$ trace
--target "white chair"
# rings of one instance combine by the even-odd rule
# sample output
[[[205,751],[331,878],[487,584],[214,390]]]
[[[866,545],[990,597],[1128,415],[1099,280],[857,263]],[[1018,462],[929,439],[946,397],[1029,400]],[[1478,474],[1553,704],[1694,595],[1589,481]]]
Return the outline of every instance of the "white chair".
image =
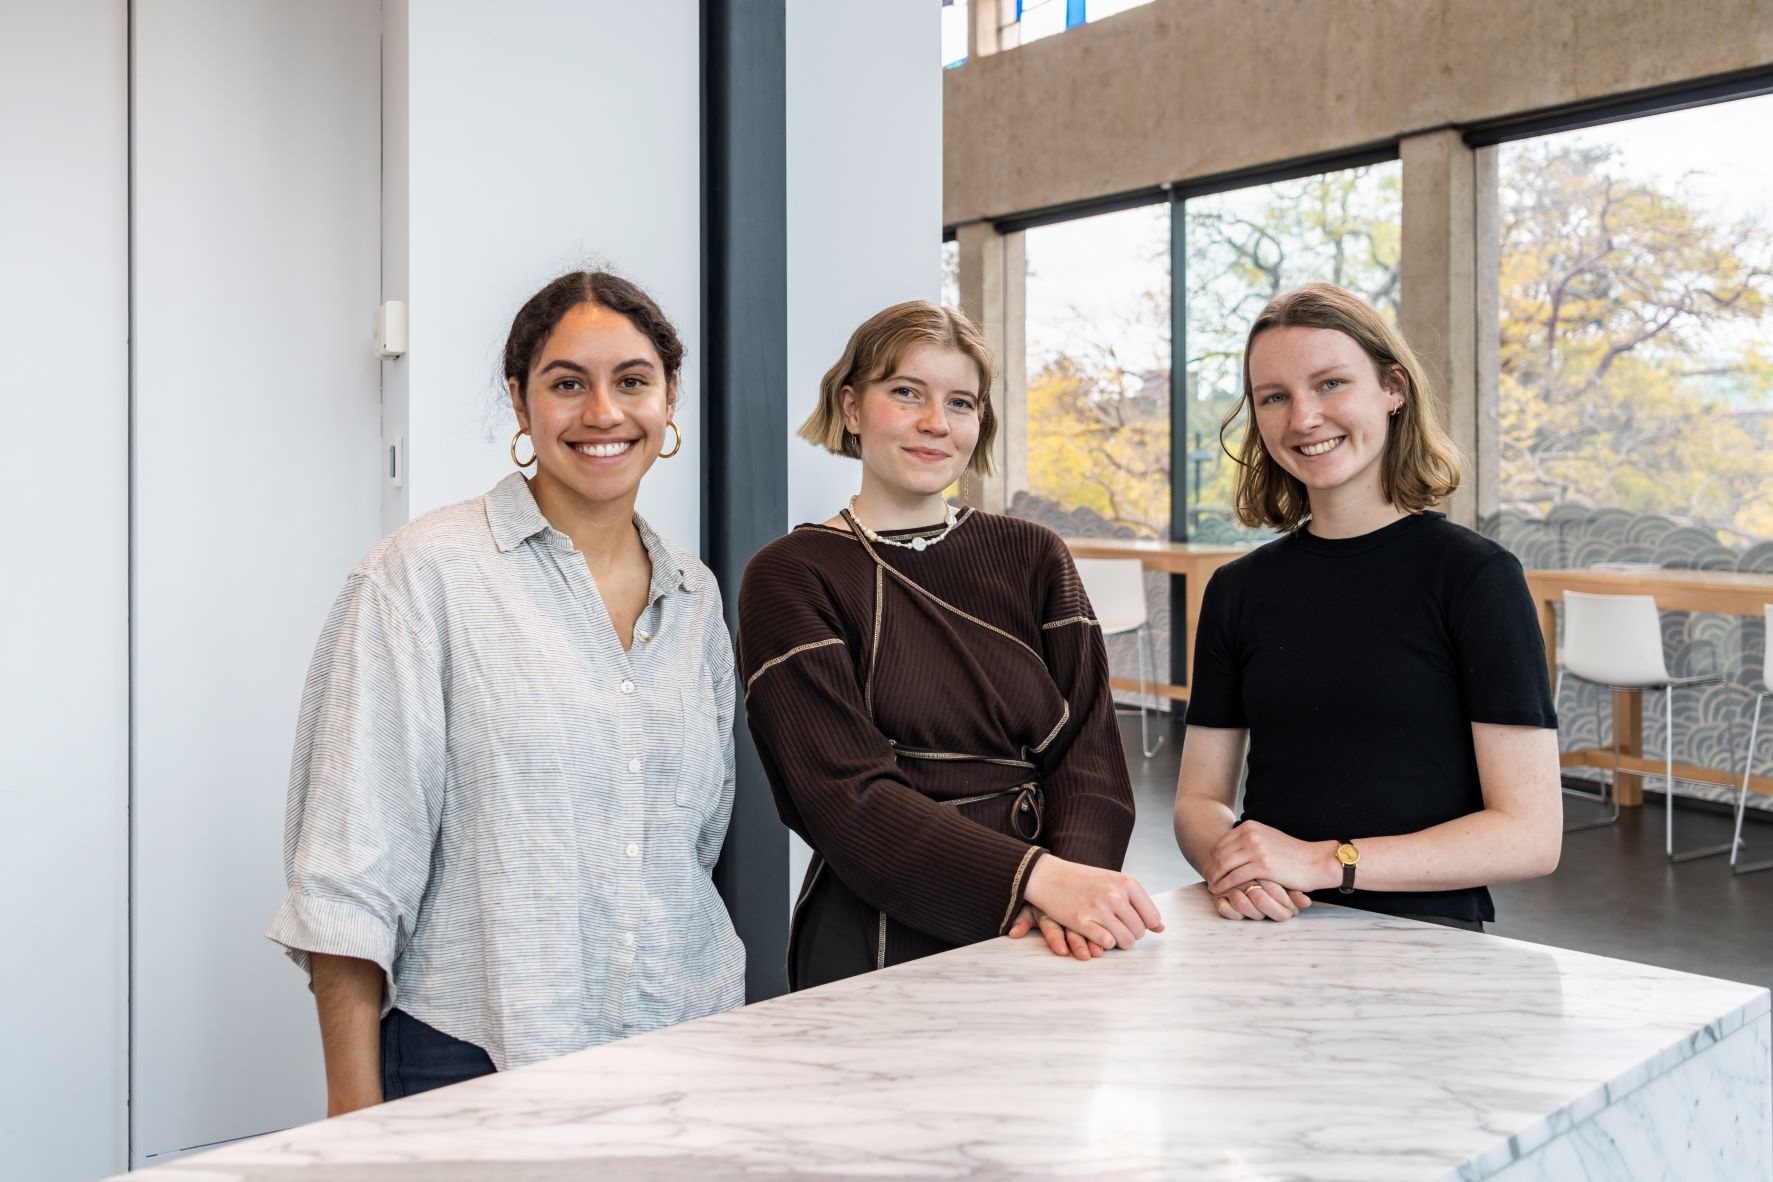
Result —
[[[1754,764],[1755,745],[1763,705],[1768,697],[1773,696],[1773,603],[1764,606],[1766,626],[1762,675],[1763,688],[1756,696],[1752,722],[1745,753],[1745,766],[1736,806],[1734,831],[1730,851],[1730,866],[1733,874],[1740,874],[1773,868],[1773,860],[1743,865],[1737,863],[1742,847],[1742,832],[1747,794]]]
[[[1130,632],[1136,633],[1140,692],[1141,751],[1148,760],[1162,747],[1163,737],[1160,733],[1155,743],[1151,741],[1146,697],[1150,686],[1155,679],[1156,661],[1145,596],[1143,565],[1138,559],[1080,559],[1074,560],[1077,572],[1096,615],[1104,637]]]
[[[1659,612],[1652,596],[1612,596],[1565,592],[1564,653],[1555,696],[1560,696],[1565,675],[1616,691],[1662,690],[1665,716],[1665,854],[1676,862],[1734,850],[1734,842],[1675,853],[1673,842],[1674,793],[1673,756],[1675,742],[1672,697],[1673,689],[1721,682],[1724,678],[1718,673],[1681,677],[1670,675],[1663,653]],[[1612,778],[1599,796],[1566,787],[1567,794],[1593,800],[1611,799],[1611,813],[1603,819],[1565,826],[1567,832],[1615,823],[1619,817],[1618,784],[1620,770],[1619,719],[1613,719],[1614,765]]]

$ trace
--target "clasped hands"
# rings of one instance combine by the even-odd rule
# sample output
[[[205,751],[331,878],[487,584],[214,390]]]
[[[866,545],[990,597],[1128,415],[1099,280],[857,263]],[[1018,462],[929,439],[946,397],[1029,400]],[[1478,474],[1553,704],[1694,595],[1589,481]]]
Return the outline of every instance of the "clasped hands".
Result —
[[[1113,948],[1128,948],[1146,933],[1164,931],[1161,916],[1144,888],[1129,875],[1047,855],[1039,857],[1029,875],[1023,904],[1005,935],[1018,939],[1037,927],[1050,950],[1057,956],[1070,956],[1086,961]]]
[[[1312,904],[1307,892],[1335,885],[1337,880],[1324,881],[1337,843],[1303,842],[1261,822],[1246,821],[1232,828],[1217,841],[1201,868],[1209,892],[1214,895],[1216,908],[1222,918],[1285,921]]]

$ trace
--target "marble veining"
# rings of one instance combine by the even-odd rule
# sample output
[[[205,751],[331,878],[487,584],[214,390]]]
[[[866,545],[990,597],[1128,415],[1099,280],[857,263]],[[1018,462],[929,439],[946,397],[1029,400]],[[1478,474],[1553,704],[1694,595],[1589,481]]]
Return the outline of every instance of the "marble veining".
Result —
[[[1033,940],[999,940],[340,1118],[254,1139],[159,1168],[165,1182],[245,1180],[565,1179],[1066,1179],[1341,1180],[1537,1178],[1555,1143],[1612,1145],[1648,1162],[1632,1138],[1655,1140],[1674,1125],[1644,1119],[1641,1137],[1595,1121],[1687,1065],[1677,1092],[1764,1143],[1768,1135],[1768,991],[1753,986],[1319,905],[1286,925],[1224,922],[1198,885],[1159,897],[1169,930],[1088,965],[1053,957]]]

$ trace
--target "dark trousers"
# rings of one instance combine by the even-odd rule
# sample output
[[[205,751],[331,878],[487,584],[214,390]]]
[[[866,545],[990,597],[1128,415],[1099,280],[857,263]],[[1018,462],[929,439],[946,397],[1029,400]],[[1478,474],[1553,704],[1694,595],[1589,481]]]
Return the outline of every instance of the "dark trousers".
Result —
[[[1483,920],[1468,920],[1441,916],[1419,915],[1403,915],[1398,917],[1457,929],[1484,933],[1486,929]]]
[[[494,1073],[495,1067],[486,1052],[478,1046],[448,1035],[395,1007],[381,1023],[381,1067],[384,1100],[392,1100]]]

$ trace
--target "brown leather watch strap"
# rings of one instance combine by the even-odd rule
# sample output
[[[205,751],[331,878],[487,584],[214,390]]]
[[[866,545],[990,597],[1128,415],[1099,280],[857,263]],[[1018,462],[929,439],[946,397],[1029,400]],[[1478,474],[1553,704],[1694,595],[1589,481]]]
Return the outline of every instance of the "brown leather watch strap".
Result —
[[[1356,863],[1343,862],[1342,867],[1342,881],[1338,889],[1339,894],[1348,894],[1353,892],[1356,870]],[[1345,840],[1340,840],[1338,844],[1352,846],[1352,842]]]

